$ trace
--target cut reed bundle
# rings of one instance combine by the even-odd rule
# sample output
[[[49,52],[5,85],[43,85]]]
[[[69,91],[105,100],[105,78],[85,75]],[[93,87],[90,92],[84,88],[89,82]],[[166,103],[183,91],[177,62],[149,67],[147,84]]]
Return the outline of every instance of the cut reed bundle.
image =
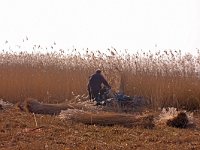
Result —
[[[68,111],[62,111],[60,115],[61,118],[66,118],[72,120],[72,121],[86,124],[90,125],[94,125],[109,126],[118,125],[128,127],[136,127],[153,128],[154,126],[154,117],[151,115],[145,116],[141,116],[137,117],[133,115],[128,114],[124,114],[111,112],[96,112],[98,113],[91,112],[71,110],[66,110]]]
[[[18,104],[18,106],[21,110],[29,112],[36,114],[41,114],[56,115],[61,114],[59,113],[63,110],[69,109],[73,109],[73,107],[65,103],[57,104],[47,104],[41,103],[35,99],[31,98],[27,98],[24,102]]]

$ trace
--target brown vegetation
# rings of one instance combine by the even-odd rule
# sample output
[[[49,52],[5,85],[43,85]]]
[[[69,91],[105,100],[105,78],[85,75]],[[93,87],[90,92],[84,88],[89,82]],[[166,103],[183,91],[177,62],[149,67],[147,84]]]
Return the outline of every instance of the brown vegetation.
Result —
[[[37,100],[32,98],[28,98],[26,99],[25,100],[25,101],[18,103],[17,106],[23,111],[25,111],[37,114],[41,114],[56,115],[60,114],[61,110],[73,109],[75,107],[73,107],[66,103],[55,104],[51,104],[41,103]]]
[[[8,53],[4,52],[0,53],[0,97],[9,102],[19,102],[23,100],[27,97],[33,97],[41,101],[30,100],[20,103],[21,109],[31,112],[50,114],[58,114],[63,109],[74,108],[83,108],[87,110],[87,107],[83,107],[77,103],[86,98],[87,91],[86,87],[89,75],[99,68],[102,70],[111,85],[113,90],[120,90],[131,96],[135,95],[147,98],[150,102],[151,106],[157,110],[158,107],[172,106],[178,108],[193,109],[199,109],[200,103],[200,84],[198,68],[200,64],[199,60],[200,56],[184,55],[179,51],[151,52],[147,53],[125,54],[119,54],[115,49],[111,49],[108,54],[87,52],[84,54],[80,54],[75,51],[67,55],[63,53],[52,53],[46,54],[34,53],[30,54],[26,53]],[[139,117],[128,114],[120,114],[116,113],[95,111],[76,114],[67,119],[63,120],[55,116],[34,114],[21,111],[13,108],[1,110],[0,117],[0,149],[78,149],[176,149],[199,149],[199,117],[197,116],[195,121],[198,126],[195,128],[182,130],[170,127],[154,126],[153,117],[149,112]],[[186,118],[178,116],[168,122],[169,125],[177,126],[177,120],[184,124]],[[74,102],[72,106],[59,104],[67,99],[70,102]],[[152,130],[145,129],[150,127]]]
[[[157,126],[150,130],[148,129],[144,129],[143,126],[139,126],[130,128],[126,128],[120,125],[109,127],[111,126],[84,125],[86,124],[72,122],[71,120],[62,120],[57,117],[48,115],[42,115],[23,112],[16,109],[8,109],[0,112],[0,149],[3,150],[43,150],[47,149],[58,150],[64,150],[68,149],[79,150],[85,149],[88,150],[96,149],[105,150],[111,150],[115,149],[117,150],[124,149],[128,150],[137,149],[168,149],[173,150],[180,149],[184,150],[191,149],[199,149],[200,147],[199,139],[200,133],[199,131],[200,127],[200,117],[195,115],[195,122],[197,123],[197,127],[193,129],[180,129],[168,127],[169,126],[161,127]]]
[[[27,97],[34,97],[48,103],[56,103],[64,101],[66,99],[72,99],[74,95],[79,95],[87,94],[86,87],[89,75],[99,68],[103,70],[103,72],[111,85],[113,90],[122,90],[128,95],[136,95],[146,97],[150,100],[152,106],[157,107],[172,106],[180,108],[181,107],[187,107],[187,109],[197,109],[200,105],[200,84],[198,68],[200,64],[200,55],[195,56],[189,55],[191,54],[184,55],[179,51],[152,52],[146,53],[142,52],[131,55],[127,53],[123,54],[118,54],[116,50],[114,49],[108,51],[111,55],[98,52],[94,53],[86,51],[84,55],[74,51],[70,54],[58,53],[53,53],[45,54],[35,53],[29,54],[24,52],[19,54],[11,53],[0,53],[0,84],[0,97],[11,102],[15,102],[20,101]]]
[[[79,111],[75,113],[71,112],[73,113],[66,112],[65,114],[66,118],[67,118],[75,122],[83,123],[85,124],[92,125],[111,126],[118,125],[126,127],[141,127],[151,129],[154,127],[154,116],[151,115],[139,116],[128,114],[119,113],[109,112],[103,112],[101,111],[96,113],[92,112],[79,112]]]

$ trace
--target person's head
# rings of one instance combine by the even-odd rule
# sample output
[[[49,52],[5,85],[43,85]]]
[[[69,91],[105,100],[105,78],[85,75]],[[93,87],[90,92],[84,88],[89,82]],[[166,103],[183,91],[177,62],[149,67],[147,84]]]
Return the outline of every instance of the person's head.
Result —
[[[97,74],[101,74],[101,70],[99,69],[97,69],[96,72]]]

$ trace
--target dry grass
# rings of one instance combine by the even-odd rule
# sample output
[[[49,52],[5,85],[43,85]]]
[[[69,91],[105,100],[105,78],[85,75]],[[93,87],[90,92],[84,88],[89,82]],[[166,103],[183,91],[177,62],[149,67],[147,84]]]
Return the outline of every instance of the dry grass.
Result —
[[[17,54],[4,52],[0,53],[0,97],[7,101],[14,102],[20,101],[27,97],[32,97],[44,102],[51,102],[55,103],[64,101],[66,99],[70,100],[76,95],[80,95],[87,94],[86,87],[88,77],[98,68],[102,69],[104,74],[115,91],[120,90],[124,91],[128,95],[136,95],[143,96],[150,99],[153,108],[170,106],[192,110],[194,109],[198,109],[200,105],[200,83],[199,76],[200,54],[193,56],[189,54],[185,55],[181,54],[181,51],[150,52],[146,53],[142,52],[131,55],[127,53],[119,54],[115,49],[111,49],[105,54],[100,52],[94,53],[86,51],[83,55],[74,50],[71,54],[66,54],[61,51],[60,53],[50,53],[46,54],[36,53],[29,54],[25,52]]]
[[[22,112],[17,109],[9,109],[0,111],[0,150],[25,150],[29,149],[32,150],[46,150],[44,149],[53,150],[80,150],[84,149],[89,150],[95,149],[104,150],[110,150],[117,149],[115,150],[125,149],[129,150],[136,149],[168,149],[175,150],[180,148],[184,150],[191,149],[199,149],[200,147],[199,138],[200,134],[199,129],[200,129],[199,124],[200,117],[195,115],[195,121],[197,124],[197,128],[187,129],[180,129],[169,127],[156,127],[152,129],[145,129],[140,126],[130,128],[126,128],[121,126],[115,126],[109,127],[109,126],[85,125],[81,123],[76,123],[69,120],[62,120],[56,117],[52,116],[34,115],[30,113]]]

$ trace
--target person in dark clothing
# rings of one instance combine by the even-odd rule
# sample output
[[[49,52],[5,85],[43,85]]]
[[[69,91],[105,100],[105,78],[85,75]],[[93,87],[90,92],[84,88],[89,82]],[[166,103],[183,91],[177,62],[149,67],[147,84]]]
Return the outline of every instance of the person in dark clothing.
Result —
[[[89,94],[90,98],[90,100],[93,99],[97,102],[97,106],[99,104],[101,100],[100,99],[100,92],[102,87],[101,86],[102,84],[107,87],[110,88],[111,88],[110,86],[104,77],[101,73],[101,70],[97,70],[95,74],[94,74],[89,78],[88,89]]]

